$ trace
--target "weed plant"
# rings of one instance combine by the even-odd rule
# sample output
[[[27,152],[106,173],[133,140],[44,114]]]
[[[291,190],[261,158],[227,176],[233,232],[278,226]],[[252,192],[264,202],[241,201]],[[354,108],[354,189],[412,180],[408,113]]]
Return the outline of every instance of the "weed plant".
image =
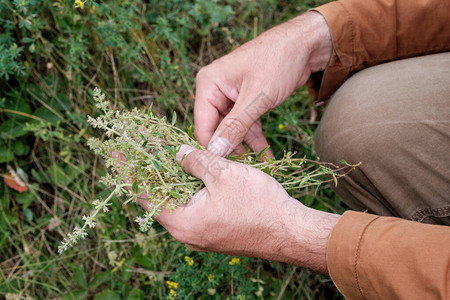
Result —
[[[93,127],[103,129],[108,140],[103,141],[93,137],[89,138],[87,143],[94,152],[105,160],[106,166],[112,169],[113,174],[108,173],[99,181],[114,190],[106,199],[96,199],[93,203],[94,208],[88,216],[83,216],[84,225],[80,227],[76,226],[64,241],[58,248],[59,253],[63,252],[87,236],[86,228],[95,228],[99,212],[109,212],[110,200],[113,196],[127,195],[124,205],[132,201],[136,203],[140,200],[148,201],[147,211],[143,217],[137,217],[136,220],[142,232],[146,232],[151,228],[154,218],[164,209],[172,211],[178,207],[186,204],[204,186],[202,181],[185,173],[175,159],[178,148],[182,143],[198,149],[205,149],[192,137],[192,126],[187,133],[175,126],[176,122],[176,113],[174,113],[170,124],[166,121],[166,117],[159,118],[152,113],[151,108],[146,111],[135,108],[129,112],[109,109],[110,103],[100,89],[94,88],[93,96],[97,109],[101,110],[103,114],[95,118],[88,116],[88,121]],[[294,158],[294,154],[290,152],[285,153],[281,159],[277,160],[273,157],[265,158],[267,147],[258,153],[244,153],[238,156],[232,156],[228,158],[248,166],[260,169],[276,179],[283,186],[286,191],[297,190],[312,186],[317,186],[327,181],[321,179],[327,175],[337,186],[337,178],[344,176],[357,165],[345,165],[340,168],[329,163],[321,163],[301,158]],[[124,156],[125,161],[116,157],[120,154]]]

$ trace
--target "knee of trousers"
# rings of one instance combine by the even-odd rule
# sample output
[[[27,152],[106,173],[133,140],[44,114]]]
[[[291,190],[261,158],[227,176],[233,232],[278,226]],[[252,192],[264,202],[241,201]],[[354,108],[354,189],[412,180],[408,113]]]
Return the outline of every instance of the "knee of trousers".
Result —
[[[335,191],[352,209],[386,215],[391,215],[428,223],[450,224],[450,157],[448,149],[450,149],[450,54],[431,56],[395,62],[367,69],[351,77],[333,96],[330,100],[315,136],[316,151],[322,161],[337,163],[344,160],[350,163],[361,163],[360,167],[340,180]]]

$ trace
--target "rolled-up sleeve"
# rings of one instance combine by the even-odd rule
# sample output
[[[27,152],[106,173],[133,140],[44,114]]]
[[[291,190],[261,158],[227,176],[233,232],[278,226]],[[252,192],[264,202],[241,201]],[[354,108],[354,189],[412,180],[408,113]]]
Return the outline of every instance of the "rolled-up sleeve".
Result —
[[[450,51],[450,1],[446,0],[342,0],[329,3],[314,9],[324,16],[329,26],[333,45],[333,52],[329,64],[323,72],[312,74],[306,85],[313,99],[321,101],[329,98],[348,77],[365,68],[385,62],[422,55]]]
[[[391,217],[382,217],[364,213],[348,211],[342,216],[330,235],[327,251],[327,263],[330,275],[336,286],[347,299],[450,299],[450,227],[424,224]]]

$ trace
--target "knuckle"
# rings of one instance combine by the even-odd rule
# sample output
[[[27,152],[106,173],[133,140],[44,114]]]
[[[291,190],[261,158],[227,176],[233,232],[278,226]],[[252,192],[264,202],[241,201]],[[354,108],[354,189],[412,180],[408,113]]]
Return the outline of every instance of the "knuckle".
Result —
[[[248,130],[248,127],[243,120],[239,117],[229,117],[231,118],[226,118],[222,121],[223,125],[226,130],[226,132],[218,133],[221,134],[226,134],[225,138],[229,139],[227,140],[231,142],[232,142],[238,138],[241,139],[244,137]]]
[[[211,66],[209,65],[204,67],[203,67],[197,72],[196,79],[196,84],[200,84],[203,79],[208,77],[208,73],[210,72]]]

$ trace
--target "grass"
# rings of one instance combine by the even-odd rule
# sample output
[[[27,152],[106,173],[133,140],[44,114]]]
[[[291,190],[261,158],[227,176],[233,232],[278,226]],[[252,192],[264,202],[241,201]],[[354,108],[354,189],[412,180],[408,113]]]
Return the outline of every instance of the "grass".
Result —
[[[200,68],[272,26],[326,1],[301,1],[297,6],[287,1],[228,1],[216,2],[199,0],[192,2],[170,1],[110,1],[74,9],[72,0],[12,1],[0,0],[0,22],[3,30],[0,36],[0,166],[2,174],[8,173],[8,165],[27,183],[28,192],[18,193],[0,182],[0,298],[21,299],[149,299],[171,298],[171,288],[181,298],[239,299],[244,295],[249,299],[328,299],[341,297],[329,279],[290,265],[241,257],[239,263],[230,265],[232,258],[220,254],[194,253],[173,239],[158,224],[148,235],[139,234],[134,218],[142,213],[138,207],[123,209],[119,199],[113,199],[112,212],[101,217],[101,224],[76,248],[61,255],[56,255],[57,247],[63,238],[91,208],[89,203],[99,195],[107,196],[108,192],[97,180],[105,173],[104,162],[90,152],[85,143],[89,136],[103,137],[100,132],[92,130],[86,121],[86,114],[97,114],[90,95],[96,85],[106,91],[118,109],[147,106],[151,104],[158,114],[170,116],[172,110],[177,110],[179,127],[187,128],[192,122],[195,74]],[[316,109],[304,90],[299,90],[283,105],[263,117],[264,131],[278,158],[285,149],[314,159],[313,136],[318,121],[310,122],[311,111]],[[327,211],[342,212],[340,200],[325,186],[317,190],[298,191],[294,196],[309,206]],[[179,283],[176,289],[167,284],[168,280]],[[195,262],[190,267],[186,255]]]

